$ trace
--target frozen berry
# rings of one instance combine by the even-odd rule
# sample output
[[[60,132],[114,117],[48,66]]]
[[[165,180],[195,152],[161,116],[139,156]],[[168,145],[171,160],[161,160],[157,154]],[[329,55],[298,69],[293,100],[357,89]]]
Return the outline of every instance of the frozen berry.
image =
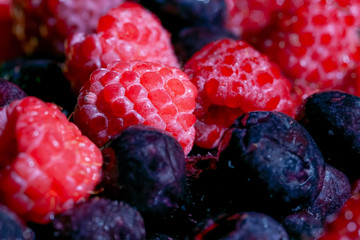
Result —
[[[64,111],[64,113],[69,113],[73,111],[76,103],[76,96],[71,91],[70,85],[63,73],[61,68],[61,64],[56,61],[49,59],[23,58],[17,58],[3,63],[0,67],[0,77],[5,79],[17,85],[24,90],[27,95],[36,97],[46,102],[52,102],[61,107]]]
[[[294,12],[282,12],[270,27],[261,33],[258,38],[261,51],[270,57],[270,59],[278,64],[286,76],[291,79],[297,92],[304,98],[311,94],[320,90],[339,89],[344,83],[344,78],[349,71],[359,64],[359,60],[360,44],[358,32],[355,22],[354,16],[338,7],[330,1],[306,1],[307,3],[300,7]]]
[[[27,96],[27,95],[19,86],[4,79],[0,78],[0,107],[3,106],[7,105],[14,100],[19,99],[21,99]]]
[[[143,213],[159,217],[163,214],[167,214],[177,207],[178,201],[183,197],[185,190],[185,158],[184,153],[179,143],[172,137],[166,133],[157,129],[148,126],[138,125],[134,125],[125,129],[112,138],[104,151],[112,151],[115,158],[115,163],[108,170],[113,171],[111,168],[116,168],[118,174],[113,176],[114,180],[118,185],[117,189],[109,189],[119,191],[118,197],[134,206]],[[108,171],[104,170],[104,177]],[[107,193],[111,196],[114,192]]]
[[[275,240],[285,240],[289,239],[288,235],[283,226],[273,218],[264,214],[256,212],[241,212],[243,213],[227,214],[221,215],[213,218],[205,220],[198,225],[190,239],[198,240],[215,239],[240,240],[250,239]]]
[[[225,135],[219,146],[219,168],[227,171],[232,182],[224,183],[224,188],[232,189],[236,198],[236,192],[245,193],[238,196],[242,201],[262,211],[272,214],[284,214],[311,204],[319,194],[323,185],[324,174],[325,174],[323,157],[314,140],[304,128],[292,118],[285,114],[278,112],[255,111],[245,114],[238,118]],[[228,188],[230,184],[234,186]]]
[[[280,75],[279,69],[275,65],[269,61],[267,57],[261,54],[244,41],[229,39],[222,39],[208,44],[190,58],[190,60],[184,65],[184,70],[198,89],[198,94],[196,100],[197,105],[194,113],[197,117],[197,121],[195,125],[196,133],[196,137],[195,144],[203,148],[216,148],[224,131],[233,123],[235,119],[245,112],[257,110],[274,110],[293,115],[294,102],[291,93],[291,86],[289,81]]]
[[[166,31],[157,17],[139,4],[126,2],[112,9],[99,19],[98,25],[96,33],[90,35],[82,32],[79,32],[68,37],[65,43],[66,59],[64,70],[65,74],[69,80],[75,92],[78,92],[84,82],[88,81],[91,73],[96,69],[106,66],[114,61],[123,61],[140,60],[160,63],[176,67],[180,67],[174,52],[169,33]]]
[[[193,113],[195,106],[195,99],[197,91],[195,87],[190,81],[187,75],[177,68],[167,66],[162,64],[139,61],[134,61],[130,62],[115,62],[106,68],[98,69],[92,74],[90,79],[81,90],[74,114],[74,121],[86,136],[99,146],[103,146],[110,138],[126,127],[131,125],[142,124],[155,127],[170,133],[180,142],[186,154],[189,153],[193,145],[195,134],[194,126],[196,119]]]
[[[308,97],[304,102],[296,118],[307,130],[312,136],[321,150],[325,160],[331,165],[337,168],[345,173],[351,182],[356,179],[360,178],[360,173],[357,169],[360,164],[359,160],[360,154],[360,125],[357,123],[360,118],[360,98],[343,92],[335,91],[325,91],[316,93]]]
[[[58,56],[64,56],[64,40],[70,35],[75,32],[82,32],[91,33],[95,31],[99,18],[112,8],[118,6],[126,0],[88,0],[84,1],[72,0],[41,0],[37,1],[31,0],[13,0],[12,11],[14,22],[15,33],[27,54],[42,53]]]
[[[16,213],[25,221],[31,221],[39,223],[47,223],[56,214],[72,207],[76,202],[87,198],[92,192],[95,186],[99,182],[101,173],[102,157],[100,150],[87,138],[81,134],[80,130],[61,113],[57,106],[51,103],[46,103],[34,97],[27,97],[22,99],[14,101],[1,109],[0,127],[1,131],[0,140],[0,197],[0,201]]]
[[[290,239],[308,240],[313,239],[318,239],[323,233],[323,225],[322,221],[321,221],[313,215],[305,211],[301,211],[301,212],[290,215],[284,218],[281,222],[289,235]]]
[[[308,210],[318,218],[323,220],[329,215],[335,213],[341,209],[341,208],[351,195],[351,187],[348,178],[339,170],[326,164],[325,170],[325,174],[324,181],[322,189],[319,194],[315,200],[310,206]]]
[[[101,198],[92,198],[85,202],[80,203],[63,213],[56,216],[52,223],[55,229],[54,235],[60,239],[69,239],[78,240],[87,239],[91,240],[108,239],[122,239],[141,240],[145,239],[145,230],[143,218],[137,210],[125,203]]]
[[[25,226],[24,222],[21,219],[20,220],[16,214],[5,206],[4,205],[0,205],[0,238],[5,240],[9,239],[24,240],[30,240],[35,239],[34,236],[35,238],[33,231],[29,228]]]

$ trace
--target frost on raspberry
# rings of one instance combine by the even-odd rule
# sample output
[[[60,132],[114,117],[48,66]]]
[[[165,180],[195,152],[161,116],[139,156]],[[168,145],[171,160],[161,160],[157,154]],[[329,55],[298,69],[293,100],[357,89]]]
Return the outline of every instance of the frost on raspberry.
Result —
[[[34,97],[27,97],[20,100],[15,100],[9,105],[1,109],[0,122],[0,201],[16,213],[25,221],[31,221],[39,223],[46,223],[56,214],[72,207],[75,203],[88,197],[91,193],[100,179],[102,162],[102,156],[100,150],[87,137],[83,136],[75,124],[71,123],[55,104],[44,102]]]
[[[192,81],[199,91],[196,100],[196,108],[194,112],[197,118],[195,126],[196,132],[196,137],[195,144],[200,147],[205,148],[216,148],[224,132],[234,121],[238,117],[243,113],[258,110],[271,110],[283,112],[293,117],[295,98],[292,94],[292,88],[290,82],[281,75],[277,66],[269,61],[267,57],[261,54],[245,42],[240,40],[223,39],[211,43],[207,45],[193,56],[184,66],[184,70],[189,76]]]
[[[78,92],[84,82],[88,81],[91,72],[98,68],[105,67],[114,61],[121,61],[142,60],[166,64],[170,66],[180,67],[171,42],[170,35],[156,16],[139,4],[126,2],[113,9],[99,19],[97,31],[95,34],[88,35],[84,33],[77,33],[69,37],[65,42],[66,60],[64,68],[65,74],[71,83],[75,92]]]
[[[278,64],[284,74],[292,81],[297,92],[305,98],[313,93],[321,90],[338,89],[344,88],[345,80],[344,79],[348,72],[358,65],[360,58],[360,39],[358,33],[358,26],[351,11],[346,11],[330,1],[310,1],[292,13],[284,12],[275,20],[271,26],[263,31],[261,37],[257,39],[259,48],[264,53],[269,56],[270,59]]]
[[[198,91],[184,72],[177,68],[158,63],[139,61],[133,61],[129,62],[115,62],[111,64],[106,68],[97,69],[91,75],[90,80],[85,83],[80,92],[74,114],[74,121],[79,127],[84,134],[100,147],[110,140],[110,138],[128,126],[139,124],[143,124],[167,131],[180,143],[183,148],[185,153],[189,153],[193,145],[195,134],[194,126],[196,118],[193,112],[195,108],[195,98]]]

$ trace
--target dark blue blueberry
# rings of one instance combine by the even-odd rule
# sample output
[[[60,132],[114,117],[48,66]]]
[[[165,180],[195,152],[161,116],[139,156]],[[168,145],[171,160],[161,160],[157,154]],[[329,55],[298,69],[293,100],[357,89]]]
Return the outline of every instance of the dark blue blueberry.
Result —
[[[145,230],[143,218],[137,210],[126,203],[100,198],[93,198],[83,202],[79,203],[72,208],[56,216],[52,223],[55,229],[54,234],[54,238],[65,239],[79,240],[86,239],[90,240],[109,239],[122,239],[141,240],[145,239]]]
[[[139,125],[135,125],[125,129],[111,140],[108,145],[103,151],[105,158],[103,183],[101,185],[105,190],[103,194],[109,197],[124,201],[137,208],[143,216],[146,223],[147,230],[157,232],[162,225],[162,230],[176,231],[180,227],[175,224],[169,224],[179,221],[184,224],[188,224],[188,217],[185,212],[181,208],[186,191],[185,155],[181,146],[172,136],[160,130],[147,126]]]
[[[321,221],[313,215],[306,211],[301,211],[301,212],[290,215],[284,218],[283,222],[282,223],[286,230],[289,235],[290,239],[295,240],[306,240],[317,239],[322,235],[324,230],[322,221]]]
[[[6,206],[0,205],[0,239],[28,240],[33,240],[34,238],[34,234],[32,230],[24,225],[24,223],[18,218],[16,214],[7,208]]]
[[[208,219],[198,224],[194,231],[192,236],[188,239],[205,240],[219,239],[228,240],[285,240],[289,239],[287,233],[281,224],[271,217],[261,213],[253,212],[241,212],[243,213],[227,214]]]
[[[223,184],[223,188],[227,188],[234,202],[244,205],[269,214],[281,214],[303,208],[311,204],[319,194],[322,187],[325,172],[323,157],[315,142],[305,128],[288,115],[278,112],[255,111],[240,116],[231,127],[221,144],[218,165],[220,171],[225,171]]]
[[[201,0],[140,0],[139,2],[153,12],[159,17],[162,22],[163,26],[166,28],[174,35],[181,29],[185,27],[192,26],[216,26],[220,27],[223,26],[224,14],[226,9],[225,0],[211,0],[207,1]]]
[[[316,93],[305,99],[296,118],[308,131],[316,141],[323,155],[326,162],[344,172],[351,182],[356,179],[360,178],[360,171],[357,170],[360,166],[360,98],[340,91],[326,91]]]
[[[27,95],[20,87],[15,84],[8,81],[9,80],[1,79],[0,77],[0,107],[3,106],[7,105],[13,101],[14,100],[21,99],[27,96]]]
[[[186,63],[191,57],[196,52],[203,48],[207,44],[214,41],[225,38],[229,38],[236,39],[236,36],[235,36],[224,28],[220,27],[206,27],[200,26],[202,27],[191,27],[182,29],[177,36],[176,40],[174,42],[175,51],[179,59],[182,63]]]
[[[348,179],[344,173],[337,169],[329,165],[326,165],[325,170],[325,175],[322,189],[320,193],[313,203],[309,206],[308,210],[315,215],[319,219],[323,220],[329,215],[337,212],[341,208],[351,195],[351,186]]]
[[[61,64],[54,60],[48,59],[24,58],[19,58],[5,62],[0,65],[0,78],[3,78],[17,85],[24,90],[27,95],[37,97],[46,102],[52,102],[60,106],[64,111],[64,113],[68,114],[72,112],[76,103],[76,96],[71,92],[70,83],[65,77],[62,71]]]

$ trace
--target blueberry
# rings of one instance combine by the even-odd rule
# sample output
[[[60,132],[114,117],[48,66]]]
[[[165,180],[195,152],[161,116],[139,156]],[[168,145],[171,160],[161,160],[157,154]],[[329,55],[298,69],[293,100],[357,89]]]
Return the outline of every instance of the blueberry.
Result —
[[[360,178],[360,173],[358,169],[360,165],[360,98],[340,91],[322,91],[314,94],[305,99],[296,118],[307,130],[312,136],[321,150],[326,162],[344,172],[351,182],[356,179]]]
[[[199,0],[140,0],[139,2],[157,15],[160,19],[165,28],[167,28],[174,36],[181,29],[185,27],[194,26],[214,26],[223,27],[224,17],[226,7],[224,0],[213,0],[209,1]]]
[[[172,221],[170,218],[175,218],[173,214],[178,214],[177,211],[180,206],[186,191],[185,160],[185,155],[181,146],[172,136],[158,129],[147,126],[139,125],[135,125],[127,128],[111,139],[107,148],[103,151],[107,151],[106,158],[113,159],[106,166],[104,172],[104,180],[107,182],[104,184],[105,194],[112,198],[124,201],[137,208],[143,216],[147,224],[146,227],[157,228],[162,222],[163,226]],[[181,217],[184,215],[180,213]]]
[[[198,26],[196,27],[190,27],[182,29],[177,36],[176,40],[174,42],[175,51],[179,59],[182,63],[186,63],[193,55],[195,53],[201,49],[207,44],[214,41],[225,38],[237,39],[238,38],[224,28],[220,27],[210,27]]]
[[[104,239],[122,239],[141,240],[145,239],[145,230],[143,218],[137,210],[125,203],[102,198],[92,198],[84,202],[79,203],[72,208],[56,216],[52,223],[55,229],[54,236],[61,239],[70,239],[74,240],[87,239],[91,240]]]
[[[325,171],[323,157],[315,142],[305,128],[288,115],[278,112],[256,111],[240,116],[225,135],[219,147],[219,169],[228,172],[224,174],[223,188],[228,188],[235,202],[244,203],[241,205],[252,206],[255,210],[271,214],[282,214],[289,213],[307,206],[315,200],[322,188]]]
[[[30,228],[26,227],[22,221],[18,218],[16,214],[7,208],[6,206],[0,205],[0,238],[3,239],[10,239],[27,240],[31,240],[35,237],[33,232]]]
[[[0,78],[3,78],[17,85],[28,95],[37,97],[46,102],[53,102],[63,108],[65,114],[67,114],[72,112],[76,103],[76,96],[71,91],[70,84],[63,74],[61,64],[54,60],[48,59],[26,58],[18,58],[5,62],[0,65]]]
[[[19,99],[21,99],[27,96],[27,95],[20,87],[15,84],[8,81],[4,79],[0,78],[0,107],[3,106],[7,105],[14,100]]]
[[[310,206],[308,210],[315,215],[320,219],[323,220],[329,215],[337,212],[344,204],[351,195],[351,186],[348,179],[344,173],[337,169],[329,165],[326,165],[325,170],[325,174],[323,186],[318,196],[315,200]]]
[[[225,214],[205,220],[197,225],[192,236],[188,238],[191,239],[201,240],[210,239],[242,240],[246,240],[250,239],[255,240],[284,240],[289,239],[287,233],[282,225],[273,218],[262,213],[254,212],[240,212],[242,213],[229,214]]]
[[[317,239],[322,235],[324,230],[322,221],[310,213],[306,211],[302,211],[288,216],[283,219],[282,223],[286,230],[289,235],[290,239],[295,239],[293,240],[299,239],[306,240]]]

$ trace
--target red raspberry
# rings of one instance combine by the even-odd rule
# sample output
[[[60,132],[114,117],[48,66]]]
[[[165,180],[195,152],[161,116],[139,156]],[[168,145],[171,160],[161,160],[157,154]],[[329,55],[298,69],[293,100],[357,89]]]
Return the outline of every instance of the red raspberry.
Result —
[[[102,156],[100,151],[89,139],[82,135],[78,128],[68,120],[55,104],[44,102],[34,97],[27,97],[20,100],[16,100],[1,110],[0,119],[0,201],[6,205],[20,216],[25,221],[32,221],[40,223],[46,223],[57,213],[67,210],[77,202],[88,197],[100,179],[102,162]]]
[[[341,88],[344,83],[344,76],[359,63],[360,45],[360,41],[356,26],[354,21],[354,17],[336,4],[323,1],[310,1],[309,3],[299,8],[293,13],[284,12],[271,27],[265,30],[261,38],[256,38],[260,41],[261,49],[270,59],[278,64],[286,76],[293,81],[295,90],[304,98],[312,93],[320,90],[337,89]]]
[[[22,53],[19,42],[16,37],[13,33],[12,30],[12,26],[13,22],[11,14],[10,9],[11,0],[0,0],[0,30],[1,34],[0,41],[0,62],[8,60],[12,58],[20,56]]]
[[[184,66],[184,70],[198,89],[199,93],[196,99],[196,106],[195,113],[197,120],[195,127],[196,131],[196,145],[203,148],[216,148],[223,133],[233,122],[238,117],[243,113],[256,110],[277,110],[288,114],[292,116],[294,104],[291,94],[291,86],[288,80],[280,75],[278,68],[272,63],[270,63],[267,57],[261,54],[243,41],[238,41],[227,39],[223,39],[209,44],[195,54]]]
[[[195,106],[195,99],[197,91],[195,87],[190,81],[187,75],[179,69],[162,64],[149,62],[137,61],[130,62],[115,62],[107,67],[95,70],[91,75],[90,80],[86,82],[80,92],[74,114],[74,122],[77,124],[84,134],[100,147],[104,145],[110,138],[128,126],[138,124],[142,124],[152,126],[166,131],[173,135],[181,144],[186,154],[189,153],[193,145],[195,134],[194,126],[196,119],[193,113]]]
[[[126,0],[88,0],[84,1],[74,0],[13,0],[13,9],[16,34],[23,44],[24,49],[29,54],[37,51],[64,56],[64,40],[71,34],[78,31],[82,32],[91,33],[95,31],[99,18],[112,8],[118,6]]]
[[[350,197],[340,211],[334,216],[330,215],[326,221],[325,226],[325,232],[323,236],[318,239],[321,240],[334,240],[345,239],[343,240],[352,239],[360,239],[360,195],[357,193]]]
[[[66,64],[64,70],[67,77],[70,81],[75,91],[78,91],[84,82],[88,80],[91,72],[98,68],[103,67],[114,61],[121,61],[142,60],[161,63],[177,67],[179,66],[170,41],[170,36],[156,16],[138,4],[127,2],[113,9],[100,19],[98,25],[97,34],[87,35],[80,33],[74,35],[66,40]]]

